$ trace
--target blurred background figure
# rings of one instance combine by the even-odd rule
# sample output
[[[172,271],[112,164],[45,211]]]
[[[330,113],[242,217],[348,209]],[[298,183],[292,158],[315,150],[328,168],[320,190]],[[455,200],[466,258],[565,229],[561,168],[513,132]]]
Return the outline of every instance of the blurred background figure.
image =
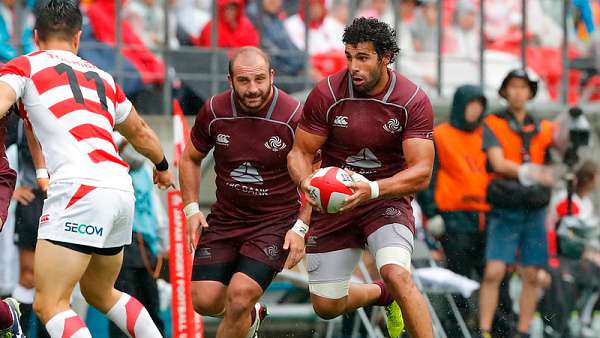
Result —
[[[255,27],[245,14],[244,0],[217,0],[217,7],[218,18],[217,29],[217,46],[223,48],[233,48],[247,46],[259,46],[259,35]],[[203,28],[198,38],[192,40],[194,45],[202,47],[211,47],[212,26],[213,22],[211,19]]]

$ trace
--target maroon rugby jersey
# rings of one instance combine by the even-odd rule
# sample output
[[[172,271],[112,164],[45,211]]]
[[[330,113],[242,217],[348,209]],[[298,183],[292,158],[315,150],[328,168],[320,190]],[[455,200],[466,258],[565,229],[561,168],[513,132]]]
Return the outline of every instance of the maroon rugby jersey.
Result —
[[[433,111],[428,97],[419,87],[398,73],[388,69],[389,80],[384,90],[376,96],[366,96],[354,91],[347,69],[335,74],[320,82],[310,93],[305,103],[300,128],[310,133],[327,137],[322,149],[322,167],[333,166],[350,169],[363,175],[371,180],[375,180],[390,177],[407,167],[402,148],[402,141],[413,138],[433,139]],[[405,225],[414,230],[414,222],[410,205],[411,198],[407,196],[397,199],[406,219]],[[315,215],[314,221],[320,221],[323,216]],[[372,201],[361,207],[365,208],[377,201]]]
[[[289,176],[287,168],[287,154],[292,148],[294,140],[294,132],[300,118],[302,109],[299,102],[274,86],[274,94],[263,110],[253,115],[246,115],[235,101],[231,90],[218,94],[206,102],[197,116],[191,132],[191,141],[197,150],[206,154],[214,147],[217,194],[217,202],[212,206],[211,214],[221,220],[254,222],[264,220],[271,220],[275,217],[290,217],[297,213],[300,207],[298,189]]]

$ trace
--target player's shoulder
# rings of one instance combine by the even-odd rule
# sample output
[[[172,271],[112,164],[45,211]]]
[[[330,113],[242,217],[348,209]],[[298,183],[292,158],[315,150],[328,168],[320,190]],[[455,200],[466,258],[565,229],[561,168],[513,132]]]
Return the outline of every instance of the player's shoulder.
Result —
[[[412,81],[396,71],[390,71],[390,75],[395,77],[395,87],[388,101],[389,102],[397,104],[404,107],[408,110],[412,107],[424,104],[430,104],[430,100],[426,92],[420,87]]]
[[[210,118],[231,117],[232,115],[232,94],[231,90],[227,90],[216,94],[207,99],[204,103],[202,111]]]
[[[272,118],[279,121],[287,123],[294,123],[299,120],[299,116],[301,115],[301,103],[295,98],[284,91],[278,88],[274,87],[276,98],[277,100],[275,108],[273,112]]]
[[[317,83],[309,95],[327,105],[331,105],[339,100],[348,96],[348,89],[347,70],[345,69],[332,74]]]

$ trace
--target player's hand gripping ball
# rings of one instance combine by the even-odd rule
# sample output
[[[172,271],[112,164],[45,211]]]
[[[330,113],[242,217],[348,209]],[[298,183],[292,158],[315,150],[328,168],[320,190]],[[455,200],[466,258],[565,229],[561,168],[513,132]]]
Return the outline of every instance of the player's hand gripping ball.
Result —
[[[337,213],[344,203],[347,197],[351,196],[354,192],[347,186],[353,182],[353,181],[346,171],[337,167],[328,167],[317,170],[310,181],[309,195],[323,212],[330,213]]]

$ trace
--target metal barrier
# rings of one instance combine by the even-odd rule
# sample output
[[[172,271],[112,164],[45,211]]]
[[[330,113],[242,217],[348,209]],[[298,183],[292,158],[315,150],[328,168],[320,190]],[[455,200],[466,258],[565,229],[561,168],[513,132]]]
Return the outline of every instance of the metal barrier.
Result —
[[[175,80],[194,83],[204,82],[203,93],[207,97],[227,87],[227,72],[222,63],[222,56],[228,52],[217,47],[218,33],[216,24],[212,24],[211,39],[211,47],[203,49],[192,47],[173,49],[169,48],[169,39],[170,19],[166,14],[163,26],[165,46],[153,52],[161,57],[165,67],[164,82],[160,88],[162,97],[161,113],[167,115],[171,113],[172,85]],[[449,97],[447,88],[454,85],[454,80],[445,75],[445,63],[452,59],[443,54],[443,37],[445,33],[444,19],[447,1],[437,0],[437,47],[435,51],[435,84],[428,93],[433,97]],[[478,73],[476,79],[482,87],[491,80],[486,71],[486,59],[484,49],[485,36],[486,0],[478,0],[479,6],[479,54],[476,60],[468,60],[475,65],[474,71]],[[122,41],[122,31],[120,23],[124,12],[121,7],[123,0],[115,0],[115,29],[116,42],[114,48],[114,54],[116,67],[114,75],[118,83],[123,84],[131,74],[124,73],[121,52],[125,47]],[[301,76],[277,76],[278,83],[294,84],[297,88],[307,90],[313,86],[314,82],[308,69],[310,62],[308,47],[311,39],[310,30],[306,29],[304,38],[307,43],[304,52],[306,67]],[[568,70],[570,65],[567,52],[569,31],[570,0],[561,0],[562,19],[561,23],[563,39],[560,49],[563,69]],[[170,71],[181,67],[177,63],[181,54],[192,55],[206,61],[204,71]],[[560,80],[560,92],[558,104],[567,104],[569,75],[564,71]],[[394,18],[393,25],[399,30],[403,26],[402,17],[399,13],[400,0],[390,0]],[[528,0],[521,0],[521,33],[525,36],[528,19]],[[402,61],[419,60],[421,56],[401,55],[394,66],[397,70],[411,71],[410,66],[402,67]],[[363,0],[347,0],[350,21],[358,13]],[[522,39],[520,57],[522,67],[526,64],[528,39]],[[18,29],[12,42],[18,50],[22,50],[20,37],[22,28],[18,25]],[[19,16],[19,21],[23,22],[25,13],[22,1],[17,1],[16,12]],[[218,20],[216,0],[212,0],[212,20]],[[543,4],[548,4],[556,7],[558,0],[539,0]],[[168,1],[163,1],[164,12],[172,11]],[[310,13],[310,1],[305,1],[305,12]],[[265,14],[261,0],[259,8],[259,17]],[[310,18],[307,14],[304,19],[307,26]],[[259,31],[265,28],[258,24]]]

